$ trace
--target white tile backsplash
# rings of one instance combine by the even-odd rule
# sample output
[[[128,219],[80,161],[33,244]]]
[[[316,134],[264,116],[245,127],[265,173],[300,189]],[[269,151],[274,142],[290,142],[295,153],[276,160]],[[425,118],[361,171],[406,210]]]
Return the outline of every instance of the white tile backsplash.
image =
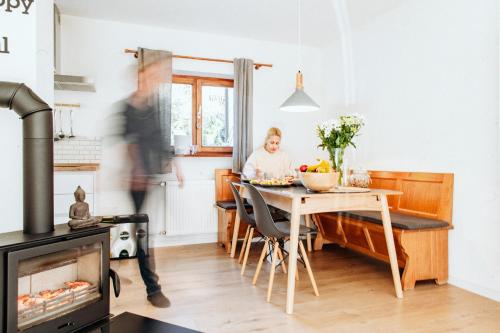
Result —
[[[62,140],[54,142],[54,163],[100,163],[101,157],[101,149],[102,141],[100,137],[76,137],[72,138],[66,138]]]

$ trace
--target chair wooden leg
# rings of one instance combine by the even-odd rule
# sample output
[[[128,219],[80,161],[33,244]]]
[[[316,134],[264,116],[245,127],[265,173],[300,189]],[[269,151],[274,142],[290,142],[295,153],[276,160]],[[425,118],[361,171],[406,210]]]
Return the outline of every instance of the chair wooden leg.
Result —
[[[305,265],[310,279],[316,296],[319,296],[319,293],[317,287],[316,282],[314,278],[312,270],[310,266],[306,251],[305,250],[303,244],[301,240],[299,240],[299,247],[304,260]]]
[[[243,262],[242,261],[245,250],[246,245],[250,229],[250,226],[247,226],[247,228],[244,240],[241,248],[239,257],[238,262],[239,263]]]
[[[239,214],[236,214],[233,227],[231,251],[230,257],[233,258],[235,257],[236,250],[238,237],[239,233],[240,222],[240,218]]]
[[[262,250],[261,255],[259,259],[258,265],[253,278],[252,284],[255,285],[257,281],[265,256],[268,254],[268,247],[269,241],[266,237],[265,241],[264,246]]]
[[[247,259],[248,261],[249,252],[250,250],[253,237],[254,229],[255,228],[251,227],[249,233],[246,244],[245,253],[241,270],[241,275],[243,275],[246,267]]]
[[[286,264],[284,258],[283,254],[281,250],[281,249],[278,248],[278,256],[281,262],[283,272],[286,274],[287,274]]]
[[[296,276],[295,277],[297,281],[301,280],[299,278],[299,274],[298,265],[296,271]]]
[[[270,274],[268,287],[267,298],[267,302],[270,302],[274,279],[275,269],[276,262],[278,249],[279,249],[279,245],[278,242],[274,242],[274,247],[272,257],[272,261]]]

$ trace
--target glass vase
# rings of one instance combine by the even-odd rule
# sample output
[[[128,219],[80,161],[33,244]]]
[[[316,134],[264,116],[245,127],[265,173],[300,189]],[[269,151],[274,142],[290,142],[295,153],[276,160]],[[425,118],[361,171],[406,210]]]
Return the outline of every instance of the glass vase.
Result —
[[[338,186],[349,186],[349,174],[350,166],[353,162],[354,151],[351,149],[345,147],[343,148],[329,148],[328,150],[330,155],[330,159],[334,170],[339,173],[339,179]]]

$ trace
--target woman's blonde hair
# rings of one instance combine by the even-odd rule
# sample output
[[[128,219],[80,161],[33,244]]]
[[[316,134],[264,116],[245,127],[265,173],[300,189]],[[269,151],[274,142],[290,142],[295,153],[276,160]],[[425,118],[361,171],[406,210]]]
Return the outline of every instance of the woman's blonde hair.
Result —
[[[281,131],[279,128],[275,127],[272,127],[268,129],[264,142],[264,148],[266,145],[268,140],[273,136],[278,136],[281,140],[282,135]]]

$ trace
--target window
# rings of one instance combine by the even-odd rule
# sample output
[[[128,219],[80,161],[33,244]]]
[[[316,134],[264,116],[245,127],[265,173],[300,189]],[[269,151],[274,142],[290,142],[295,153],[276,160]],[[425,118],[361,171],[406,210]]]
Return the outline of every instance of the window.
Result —
[[[189,135],[192,139],[192,144],[197,147],[197,156],[228,156],[232,155],[233,137],[233,80],[179,75],[174,75],[172,87],[172,144],[176,135]]]

